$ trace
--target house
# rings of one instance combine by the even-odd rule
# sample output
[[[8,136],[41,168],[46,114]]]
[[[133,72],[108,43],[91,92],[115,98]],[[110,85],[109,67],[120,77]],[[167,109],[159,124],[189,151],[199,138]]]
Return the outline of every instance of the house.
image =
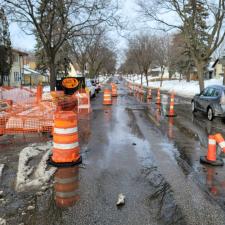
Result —
[[[45,74],[43,74],[30,68],[30,64],[28,65],[24,65],[24,75],[22,83],[24,85],[34,86],[35,84],[35,86],[39,84],[40,83],[49,83],[49,76]]]
[[[23,76],[24,72],[24,66],[26,63],[26,58],[28,55],[28,54],[19,50],[13,49],[12,52],[13,58],[13,62],[10,74],[8,75],[10,76],[4,76],[4,85],[7,86],[15,86],[17,87],[21,85],[22,83]]]
[[[225,67],[225,56],[224,56],[221,58],[217,59],[213,65],[215,77],[218,78],[219,78],[219,77],[224,75]]]

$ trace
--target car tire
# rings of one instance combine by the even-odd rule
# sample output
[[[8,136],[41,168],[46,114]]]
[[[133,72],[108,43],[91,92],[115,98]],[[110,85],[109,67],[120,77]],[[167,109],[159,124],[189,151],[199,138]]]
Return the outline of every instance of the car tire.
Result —
[[[207,117],[209,121],[212,121],[214,117],[214,115],[213,111],[211,107],[210,106],[207,110]]]
[[[192,114],[193,113],[197,112],[197,110],[195,106],[195,102],[193,100],[191,103]]]

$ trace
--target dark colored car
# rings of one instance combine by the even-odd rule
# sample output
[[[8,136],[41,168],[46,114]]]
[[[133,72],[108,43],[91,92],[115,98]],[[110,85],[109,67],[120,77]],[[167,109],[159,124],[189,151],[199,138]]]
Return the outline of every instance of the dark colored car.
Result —
[[[193,99],[192,100],[192,112],[201,111],[207,113],[207,116],[208,120],[212,121],[215,116],[221,117],[225,117],[225,86],[219,85],[214,85],[206,88],[199,94],[195,95]]]

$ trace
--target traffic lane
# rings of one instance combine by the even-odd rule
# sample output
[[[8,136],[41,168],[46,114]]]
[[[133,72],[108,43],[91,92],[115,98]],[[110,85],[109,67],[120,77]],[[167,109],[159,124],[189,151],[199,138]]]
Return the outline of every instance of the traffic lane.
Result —
[[[102,95],[98,96],[93,103],[93,111],[90,122],[90,129],[88,137],[84,143],[81,139],[81,148],[83,159],[83,163],[74,174],[76,182],[74,192],[74,196],[69,199],[60,200],[57,196],[56,185],[52,192],[53,196],[36,197],[36,206],[34,212],[24,219],[25,224],[33,225],[37,219],[39,224],[106,224],[155,224],[159,225],[170,224],[186,225],[185,219],[179,207],[174,200],[172,191],[169,184],[165,180],[156,167],[150,151],[148,142],[144,139],[139,127],[135,120],[132,113],[123,105],[126,103],[137,103],[135,99],[127,95],[123,87],[119,86],[119,96],[113,106],[107,107],[102,107]],[[117,208],[116,203],[118,196],[122,192],[126,197],[125,204],[122,208]],[[88,130],[79,129],[79,135],[84,136]],[[58,170],[55,175],[54,180],[56,179]],[[85,120],[81,121],[85,124]]]
[[[176,157],[178,164],[185,174],[195,177],[196,182],[200,185],[202,189],[208,193],[213,199],[217,201],[224,210],[225,203],[224,199],[225,195],[225,171],[224,167],[212,167],[200,164],[199,161],[200,156],[206,155],[208,146],[208,135],[216,133],[221,131],[214,123],[207,120],[201,119],[197,116],[187,113],[189,105],[176,102],[175,109],[177,117],[173,118],[167,118],[166,116],[168,109],[169,104],[165,102],[160,106],[156,106],[154,99],[148,104],[148,117],[153,121],[160,131],[172,141],[174,146],[177,148],[177,152]],[[218,148],[218,152],[222,151]]]
[[[102,98],[96,98],[91,126],[94,130],[91,136],[84,155],[83,156],[85,168],[80,170],[81,179],[80,180],[80,201],[74,205],[72,210],[69,210],[69,214],[64,221],[64,224],[71,224],[76,221],[77,224],[166,224],[170,222],[174,222],[174,224],[185,224],[182,218],[182,214],[174,202],[171,190],[168,185],[160,174],[152,161],[152,158],[148,150],[148,146],[135,122],[123,105],[126,102],[130,100],[130,98],[123,89],[119,86],[119,96],[116,103],[111,107],[102,107]],[[126,197],[126,203],[124,207],[118,209],[115,204],[119,193],[123,193]]]
[[[171,186],[174,194],[174,198],[184,214],[188,224],[217,224],[224,220],[225,215],[224,212],[219,205],[217,205],[215,201],[212,201],[212,198],[205,194],[205,190],[200,187],[199,186],[193,172],[186,173],[187,169],[183,166],[187,166],[184,161],[180,158],[179,151],[176,145],[174,145],[175,141],[169,141],[163,132],[159,132],[159,130],[154,128],[155,126],[149,129],[146,125],[149,119],[143,111],[138,111],[135,115],[139,113],[142,115],[136,118],[140,124],[140,128],[146,139],[150,144],[151,149],[152,149],[158,166],[163,175]],[[181,168],[181,164],[183,164],[182,169]],[[138,118],[142,118],[141,120]],[[187,140],[183,140],[184,142]]]

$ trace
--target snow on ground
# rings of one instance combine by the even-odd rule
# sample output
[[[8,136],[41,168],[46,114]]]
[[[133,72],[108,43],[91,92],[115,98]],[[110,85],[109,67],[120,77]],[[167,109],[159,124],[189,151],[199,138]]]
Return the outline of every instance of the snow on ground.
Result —
[[[16,189],[19,193],[20,192],[24,191],[29,188],[39,188],[48,182],[56,170],[56,168],[51,167],[48,171],[47,168],[47,160],[51,151],[52,145],[50,142],[43,145],[38,145],[34,144],[30,146],[25,148],[20,152],[19,159],[18,169],[16,181]],[[38,166],[37,166],[35,171],[34,172],[34,167],[35,165],[30,166],[29,164],[28,166],[29,161],[40,154],[44,154]]]
[[[176,94],[180,96],[192,98],[195,94],[199,94],[200,90],[198,81],[192,81],[188,82],[185,80],[180,80],[182,81],[176,80],[166,80],[168,81],[163,81],[163,86],[162,84],[161,90],[167,91],[170,92],[174,91]],[[212,85],[222,85],[223,83],[223,78],[219,78],[221,79],[216,79],[206,80],[205,83],[205,87]],[[150,81],[149,83],[149,87],[155,88],[159,88],[160,86],[160,81],[155,81],[157,82]],[[134,78],[125,80],[131,81],[137,84],[141,84],[141,81],[140,77],[136,76]],[[146,88],[147,85],[146,84],[145,78],[143,78],[143,84]]]
[[[0,225],[6,225],[6,220],[2,218],[0,218]]]
[[[5,165],[4,164],[0,164],[0,180],[1,178],[3,171]]]

